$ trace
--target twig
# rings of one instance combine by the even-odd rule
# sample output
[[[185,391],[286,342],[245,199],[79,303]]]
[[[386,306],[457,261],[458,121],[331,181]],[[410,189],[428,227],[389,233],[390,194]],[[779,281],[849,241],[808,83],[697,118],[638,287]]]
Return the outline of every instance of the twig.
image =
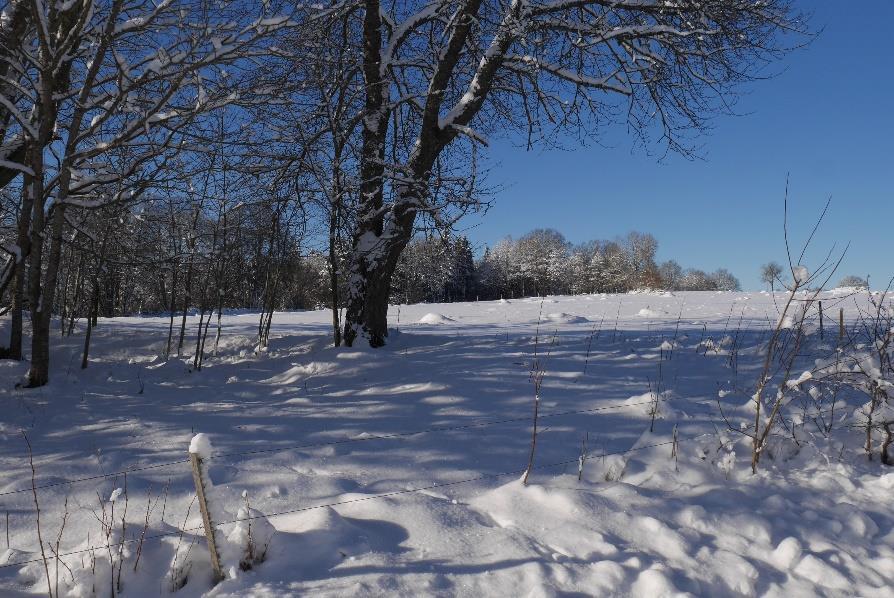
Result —
[[[32,446],[26,434],[22,431],[22,435],[27,445],[28,449],[29,462],[31,470],[31,482],[33,499],[35,507],[37,534],[39,542],[42,562],[44,566],[47,583],[47,589],[49,598],[53,598],[53,594],[49,572],[48,563],[43,543],[41,527],[40,510],[36,485],[36,472],[33,460]]]

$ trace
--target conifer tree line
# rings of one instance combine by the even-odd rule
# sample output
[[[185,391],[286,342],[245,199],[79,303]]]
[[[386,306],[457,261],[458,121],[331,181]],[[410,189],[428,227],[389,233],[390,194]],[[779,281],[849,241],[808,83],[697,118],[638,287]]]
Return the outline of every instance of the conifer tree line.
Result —
[[[83,334],[86,367],[92,328],[101,316],[143,312],[163,313],[171,320],[165,356],[192,354],[196,367],[215,350],[221,311],[237,306],[259,309],[258,345],[265,345],[274,309],[331,306],[334,344],[362,342],[377,347],[386,343],[388,301],[403,299],[509,295],[691,285],[701,274],[663,265],[674,285],[653,285],[663,266],[644,265],[639,250],[608,242],[561,250],[535,235],[497,245],[476,261],[452,232],[463,216],[486,207],[488,136],[503,135],[532,148],[565,136],[586,138],[619,124],[640,143],[690,155],[712,116],[730,109],[741,83],[765,77],[765,68],[804,40],[806,20],[787,0],[678,0],[406,0],[334,0],[322,3],[227,0],[8,0],[0,5],[0,293],[8,333],[1,354],[29,361],[28,387],[47,383],[54,335]],[[422,228],[449,239],[451,256],[424,272],[414,266],[436,250],[414,237]],[[514,257],[519,245],[542,243],[536,261]],[[557,275],[551,262],[576,272]]]

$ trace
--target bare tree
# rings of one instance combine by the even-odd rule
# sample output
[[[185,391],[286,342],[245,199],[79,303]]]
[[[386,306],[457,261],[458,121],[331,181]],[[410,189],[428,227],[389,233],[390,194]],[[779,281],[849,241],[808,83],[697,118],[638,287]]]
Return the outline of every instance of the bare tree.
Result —
[[[769,262],[761,267],[761,281],[767,284],[773,292],[775,283],[780,280],[780,278],[783,272],[782,268],[777,262]]]
[[[49,330],[62,255],[63,236],[77,212],[140,199],[189,140],[183,133],[204,114],[239,99],[222,66],[233,65],[260,51],[259,42],[286,21],[266,18],[260,7],[252,17],[241,3],[192,0],[156,3],[148,0],[79,0],[64,3],[28,1],[13,6],[16,15],[20,4],[28,5],[25,28],[8,34],[21,40],[16,47],[5,45],[6,61],[17,79],[14,93],[4,94],[2,103],[14,132],[3,133],[24,142],[22,161],[10,161],[13,151],[0,166],[23,174],[19,227],[18,252],[27,262],[27,298],[32,318],[32,353],[28,381],[30,387],[46,384],[49,373]],[[22,268],[16,269],[18,279],[24,278]]]
[[[751,457],[752,473],[757,473],[760,462],[792,396],[802,383],[813,378],[821,367],[815,363],[813,368],[794,378],[795,370],[803,356],[802,349],[807,334],[805,327],[812,306],[817,300],[822,290],[834,274],[847,252],[847,246],[837,258],[833,258],[834,246],[813,272],[803,265],[805,256],[820,226],[828,211],[831,199],[826,204],[797,257],[793,256],[789,243],[788,212],[788,185],[786,184],[783,225],[788,269],[792,278],[784,301],[779,309],[779,318],[765,346],[762,367],[751,398],[754,404],[754,423],[750,430],[735,428],[727,422],[730,429],[750,437],[752,446]]]
[[[548,128],[590,132],[619,114],[644,141],[655,131],[670,149],[688,152],[687,131],[703,129],[710,114],[725,108],[737,83],[755,78],[763,66],[781,54],[780,33],[803,30],[804,25],[787,0],[750,1],[738,0],[659,2],[635,0],[566,0],[525,2],[521,0],[423,0],[384,5],[377,0],[362,1],[363,76],[365,92],[360,163],[360,193],[350,266],[344,340],[349,345],[361,336],[372,346],[383,346],[387,334],[386,315],[390,281],[399,256],[413,234],[416,217],[423,214],[442,226],[477,205],[475,176],[460,177],[458,167],[474,164],[475,147],[486,142],[485,133],[507,128],[526,132],[530,144],[542,137]]]

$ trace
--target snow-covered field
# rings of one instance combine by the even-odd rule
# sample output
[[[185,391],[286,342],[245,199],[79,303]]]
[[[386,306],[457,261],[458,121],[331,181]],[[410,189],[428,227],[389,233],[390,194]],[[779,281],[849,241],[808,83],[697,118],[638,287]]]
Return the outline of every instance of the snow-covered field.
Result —
[[[124,596],[174,596],[567,596],[590,595],[635,596],[890,596],[894,580],[894,473],[861,454],[862,432],[842,427],[827,440],[808,421],[799,432],[800,447],[783,441],[752,476],[748,439],[729,430],[720,409],[733,427],[754,420],[749,400],[760,365],[760,346],[778,317],[773,297],[765,293],[682,293],[560,297],[492,302],[392,307],[390,344],[383,350],[332,348],[328,340],[329,312],[276,313],[268,352],[255,354],[256,314],[226,315],[220,352],[194,373],[185,360],[161,360],[168,322],[163,317],[102,320],[94,335],[90,368],[79,369],[82,335],[57,339],[51,384],[36,390],[14,389],[26,365],[0,361],[0,524],[8,513],[9,548],[0,532],[0,595],[47,594],[46,572],[40,554],[24,430],[34,449],[39,504],[52,590],[60,596],[116,596],[120,573],[108,570],[126,509],[119,593]],[[227,579],[214,588],[187,456],[190,439],[201,431],[214,443],[210,473],[217,522],[235,520],[246,504],[274,528],[264,561],[243,572],[230,544],[244,542],[248,522],[220,526]],[[545,370],[535,465],[527,488],[519,482],[530,447],[534,346]],[[826,304],[852,318],[867,295],[826,294]],[[250,520],[255,542],[265,545],[268,533],[262,518]],[[652,432],[650,412],[655,387],[662,392]],[[579,481],[578,459],[584,439],[588,450]],[[114,524],[108,536],[102,532],[103,512]],[[674,427],[678,432],[677,455],[672,457]],[[107,475],[69,485],[61,481]]]

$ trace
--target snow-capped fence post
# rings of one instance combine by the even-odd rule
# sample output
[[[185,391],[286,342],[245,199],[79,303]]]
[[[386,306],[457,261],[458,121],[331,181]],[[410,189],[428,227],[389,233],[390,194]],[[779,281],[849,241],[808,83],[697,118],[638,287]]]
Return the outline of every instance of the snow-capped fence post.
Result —
[[[210,456],[201,450],[201,445],[206,444],[198,441],[200,437],[204,440],[204,435],[198,434],[193,439],[190,445],[189,455],[196,492],[204,527],[215,584],[224,579],[215,536],[215,526],[208,505],[205,482],[204,459]]]

